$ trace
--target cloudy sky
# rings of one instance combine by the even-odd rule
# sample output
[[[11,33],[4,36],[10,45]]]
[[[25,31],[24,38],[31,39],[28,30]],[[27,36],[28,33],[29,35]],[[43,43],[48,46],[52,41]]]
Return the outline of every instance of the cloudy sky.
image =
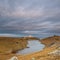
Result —
[[[0,0],[0,35],[10,35],[8,34],[12,35],[11,34],[15,36],[14,34],[39,34],[43,36],[43,35],[47,36],[45,35],[50,35],[54,34],[52,35],[56,34],[60,34],[60,0]]]

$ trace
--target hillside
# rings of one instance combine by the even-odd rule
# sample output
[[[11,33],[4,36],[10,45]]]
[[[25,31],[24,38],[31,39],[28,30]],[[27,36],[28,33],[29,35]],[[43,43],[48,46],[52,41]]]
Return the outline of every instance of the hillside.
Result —
[[[41,43],[46,45],[46,47],[49,47],[54,44],[58,42],[60,42],[60,36],[54,36],[56,35],[49,37],[48,37],[41,40],[40,41]]]
[[[0,37],[0,54],[4,53],[2,54],[7,53],[12,53],[13,51],[13,53],[17,51],[18,50],[26,48],[28,43],[27,40],[37,40],[39,38],[33,37],[23,37],[19,38],[7,37]]]
[[[18,60],[60,60],[60,36],[50,36],[52,37],[45,38],[40,41],[44,44],[45,44],[46,47],[41,51],[39,51],[35,53],[25,55],[21,55],[11,54],[0,54],[0,60],[5,60],[13,58],[15,56],[16,56]],[[2,58],[1,59],[1,57],[2,57]]]
[[[0,53],[8,53],[15,52],[17,50],[25,48],[27,44],[27,41],[24,40],[20,38],[14,38],[4,37],[0,37]]]

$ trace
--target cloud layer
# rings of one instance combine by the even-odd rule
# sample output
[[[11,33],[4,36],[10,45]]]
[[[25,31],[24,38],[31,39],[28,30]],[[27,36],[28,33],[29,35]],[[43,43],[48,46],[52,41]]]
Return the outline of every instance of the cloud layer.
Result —
[[[20,34],[20,33],[29,34],[42,34],[45,33],[43,34],[52,33],[57,34],[58,33],[59,35],[60,31],[60,0],[0,0],[0,33],[12,33],[17,34],[15,33]]]

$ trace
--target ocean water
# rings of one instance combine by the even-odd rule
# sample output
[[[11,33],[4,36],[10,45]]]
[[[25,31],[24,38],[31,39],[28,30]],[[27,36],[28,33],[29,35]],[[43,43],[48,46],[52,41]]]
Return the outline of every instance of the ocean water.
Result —
[[[41,45],[40,41],[36,40],[29,40],[28,43],[27,47],[28,47],[30,48],[26,48],[17,52],[17,54],[29,54],[35,52],[40,51],[46,46],[42,44]]]
[[[55,35],[60,35],[60,34],[56,33],[57,34],[53,33],[44,33],[42,34],[18,34],[17,37],[22,37],[31,35],[31,36],[40,38],[44,38],[49,37]]]

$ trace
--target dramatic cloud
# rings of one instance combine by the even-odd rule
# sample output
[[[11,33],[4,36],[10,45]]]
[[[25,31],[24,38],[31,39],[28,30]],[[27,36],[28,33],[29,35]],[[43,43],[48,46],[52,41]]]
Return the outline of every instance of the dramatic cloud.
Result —
[[[47,34],[46,35],[50,34],[48,35],[52,34],[51,35],[55,34],[59,34],[60,32],[60,0],[0,0],[0,33],[3,34],[1,33],[5,33],[9,34],[7,33],[11,34],[9,33],[14,34],[43,34],[41,35],[45,34],[43,35]]]

